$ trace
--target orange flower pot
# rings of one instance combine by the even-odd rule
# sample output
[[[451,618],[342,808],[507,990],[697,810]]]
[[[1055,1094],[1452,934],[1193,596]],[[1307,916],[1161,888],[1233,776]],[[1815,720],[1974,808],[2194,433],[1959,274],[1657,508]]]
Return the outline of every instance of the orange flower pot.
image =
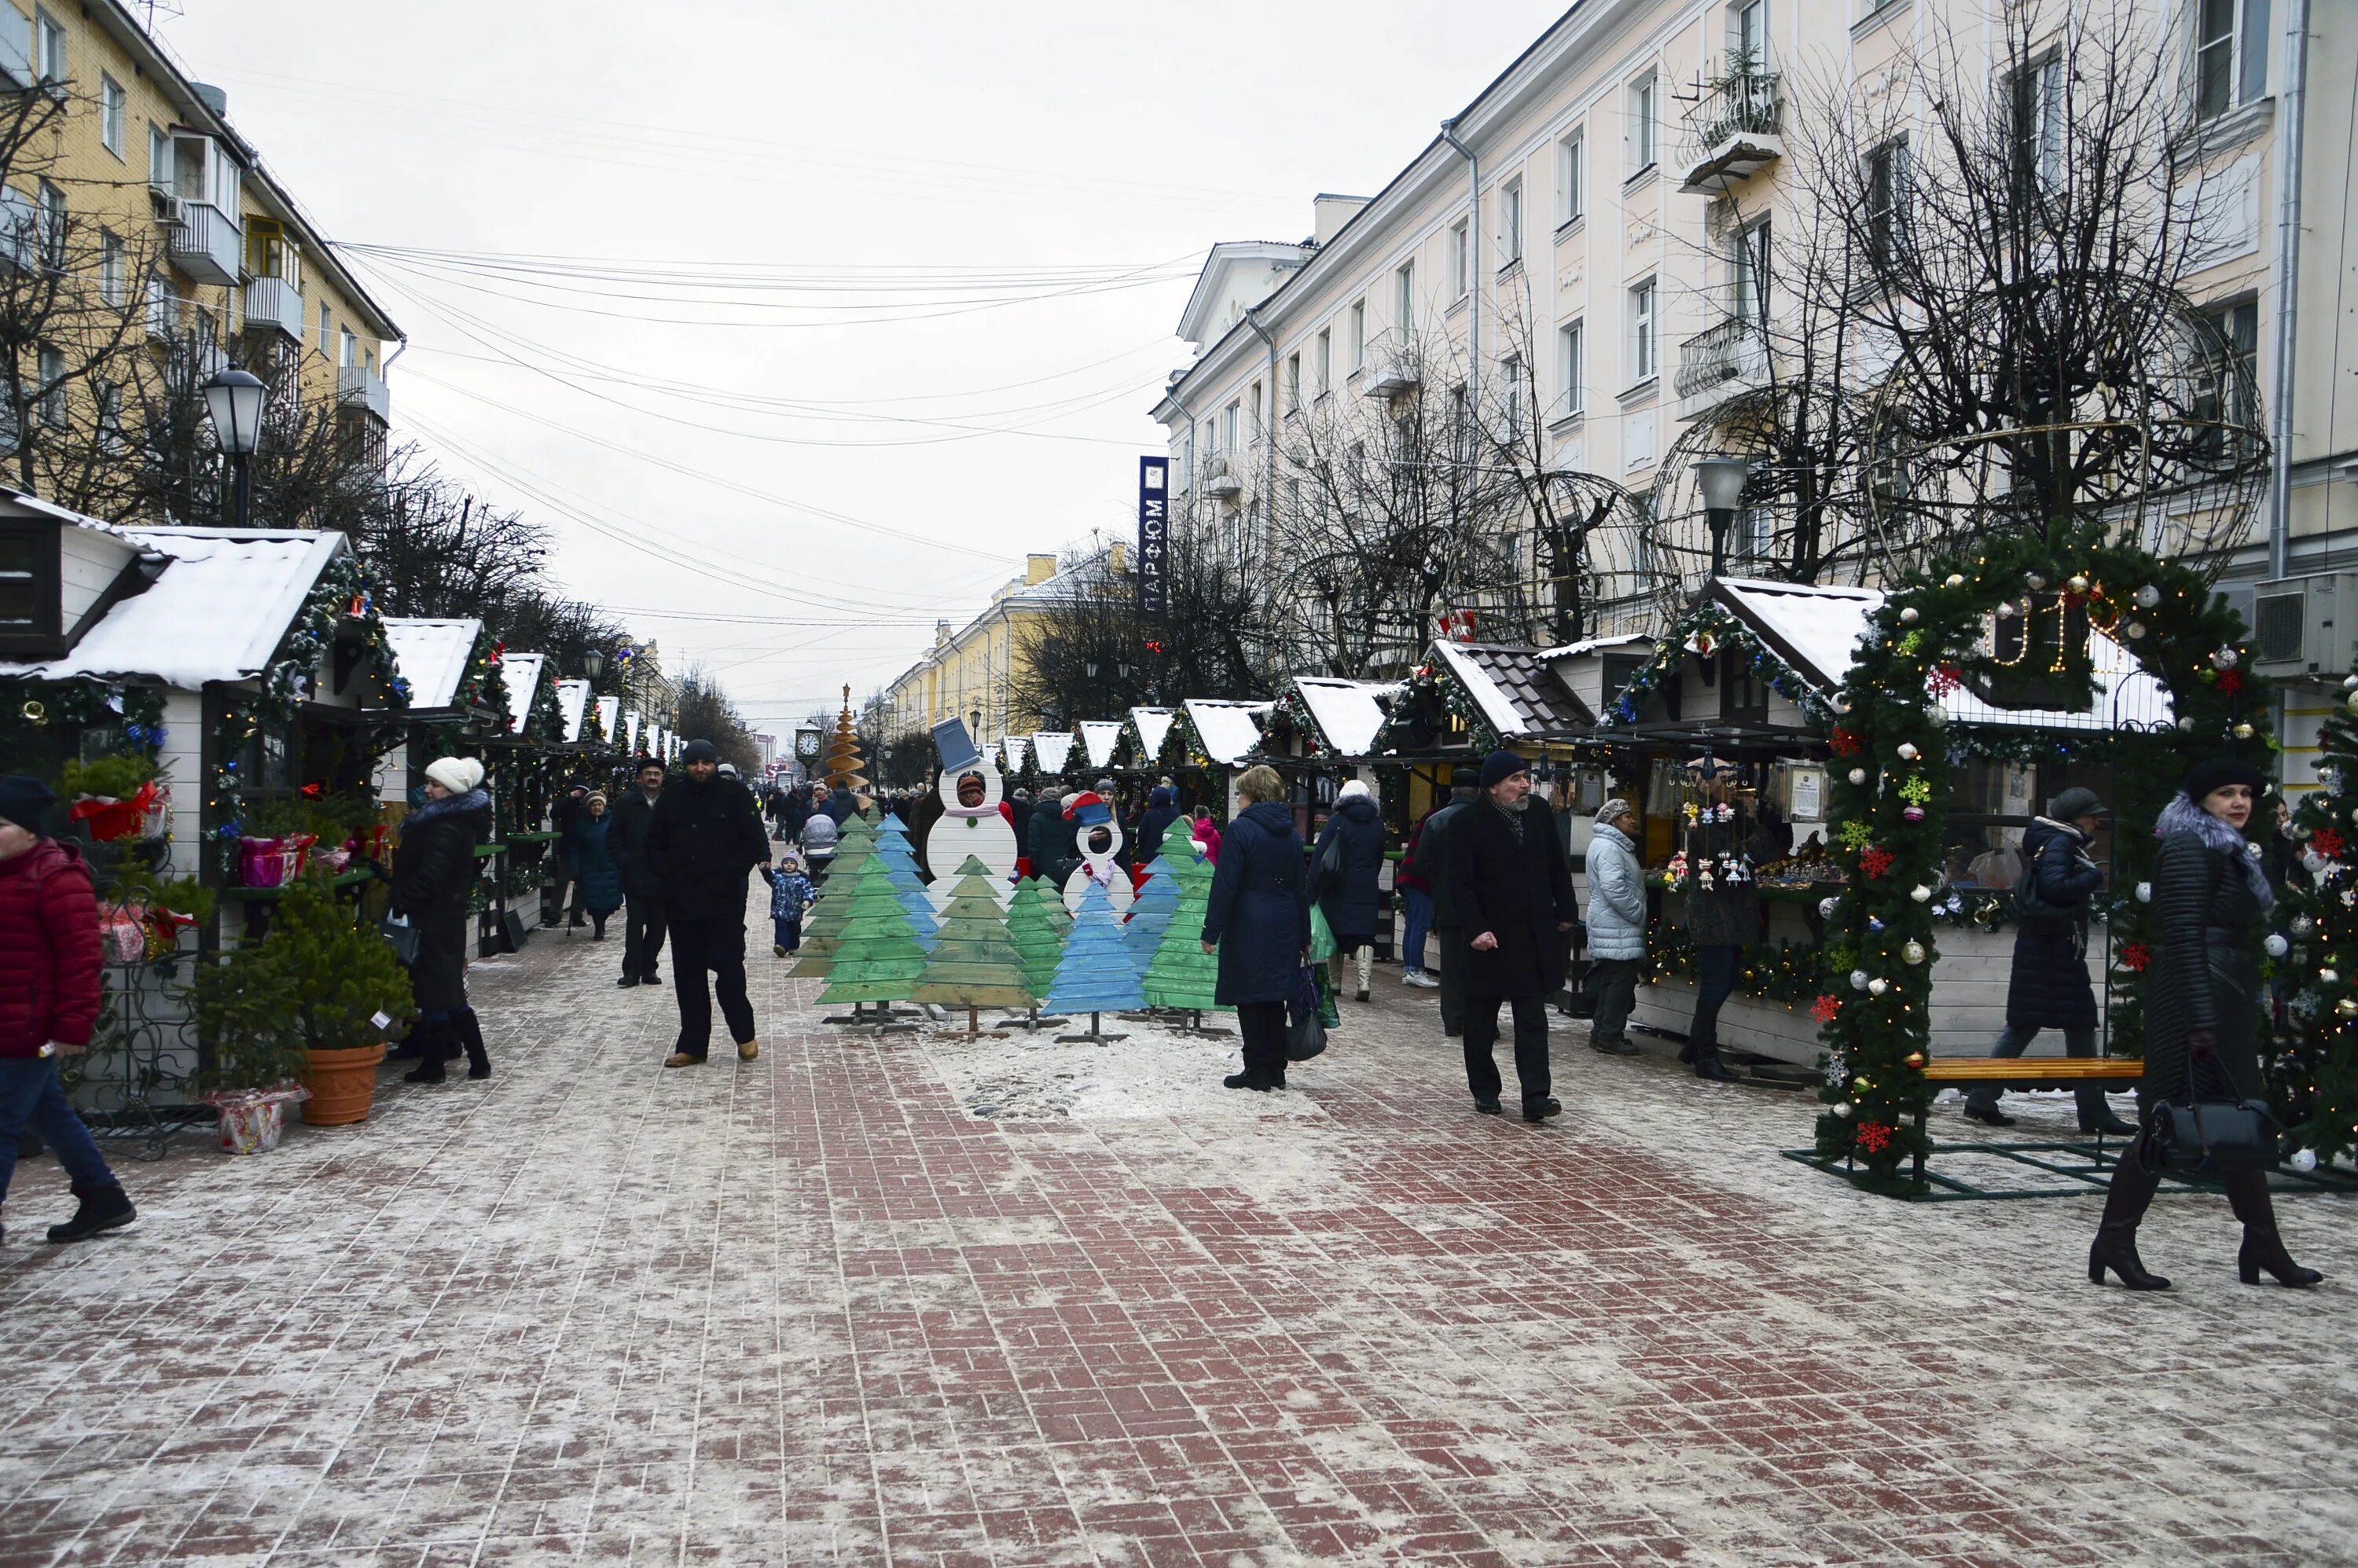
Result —
[[[384,1058],[386,1048],[382,1041],[367,1048],[308,1051],[309,1098],[303,1103],[302,1117],[306,1124],[317,1126],[345,1125],[365,1120],[371,1109],[376,1069]]]

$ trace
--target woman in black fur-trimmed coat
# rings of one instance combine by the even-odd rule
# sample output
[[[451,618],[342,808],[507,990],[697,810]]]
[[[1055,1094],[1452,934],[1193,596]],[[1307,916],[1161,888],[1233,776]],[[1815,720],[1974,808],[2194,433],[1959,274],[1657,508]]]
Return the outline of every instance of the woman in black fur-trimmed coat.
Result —
[[[427,766],[427,801],[404,818],[395,866],[390,912],[408,920],[418,935],[418,953],[409,969],[420,1017],[411,1038],[422,1037],[422,1061],[406,1080],[423,1083],[444,1081],[444,1061],[463,1047],[470,1060],[470,1077],[487,1078],[491,1070],[479,1022],[468,1000],[465,986],[470,895],[479,874],[474,850],[488,839],[492,819],[491,798],[480,786],[485,771],[473,758],[445,757]]]

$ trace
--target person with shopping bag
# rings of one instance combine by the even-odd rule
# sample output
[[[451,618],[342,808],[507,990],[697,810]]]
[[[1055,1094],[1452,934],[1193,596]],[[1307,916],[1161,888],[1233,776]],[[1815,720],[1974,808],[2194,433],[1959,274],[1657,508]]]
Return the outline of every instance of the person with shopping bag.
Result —
[[[1243,1070],[1223,1079],[1227,1087],[1264,1091],[1284,1088],[1287,1060],[1287,1006],[1310,959],[1312,912],[1305,874],[1303,843],[1282,800],[1283,784],[1273,769],[1259,764],[1241,774],[1236,787],[1244,807],[1229,827],[1212,883],[1200,937],[1205,953],[1217,953],[1217,1005],[1236,1008],[1242,1039]]]

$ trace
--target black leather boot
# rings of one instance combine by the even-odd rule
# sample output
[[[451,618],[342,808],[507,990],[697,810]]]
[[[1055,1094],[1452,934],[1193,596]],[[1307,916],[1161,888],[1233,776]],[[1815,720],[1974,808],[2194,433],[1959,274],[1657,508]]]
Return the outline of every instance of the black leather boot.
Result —
[[[2154,1291],[2169,1289],[2169,1280],[2146,1271],[2136,1249],[2136,1231],[2159,1184],[2159,1173],[2145,1164],[2141,1141],[2128,1145],[2112,1178],[2100,1227],[2088,1259],[2090,1281],[2102,1285],[2107,1269],[2117,1275],[2125,1286],[2133,1291]]]
[[[136,1222],[136,1209],[118,1184],[98,1188],[76,1191],[78,1209],[69,1220],[48,1227],[47,1238],[52,1244],[64,1244],[90,1238],[106,1232],[134,1228]]]
[[[1736,1081],[1738,1075],[1729,1068],[1719,1056],[1715,1038],[1696,1040],[1693,1044],[1693,1072],[1697,1077],[1717,1081]]]
[[[491,1076],[491,1067],[477,1014],[471,1008],[461,1009],[453,1020],[460,1042],[463,1046],[469,1061],[468,1077],[478,1080]]]
[[[2227,1177],[2222,1182],[2234,1214],[2244,1224],[2244,1233],[2238,1255],[2239,1274],[2243,1283],[2256,1285],[2263,1269],[2286,1288],[2305,1288],[2322,1281],[2321,1272],[2298,1265],[2288,1255],[2277,1230],[2265,1171],[2248,1171]]]
[[[406,1082],[423,1084],[441,1083],[447,1079],[445,1062],[458,1053],[449,1037],[450,1025],[447,1021],[420,1019],[412,1027],[408,1044],[417,1046],[418,1066],[403,1076]]]

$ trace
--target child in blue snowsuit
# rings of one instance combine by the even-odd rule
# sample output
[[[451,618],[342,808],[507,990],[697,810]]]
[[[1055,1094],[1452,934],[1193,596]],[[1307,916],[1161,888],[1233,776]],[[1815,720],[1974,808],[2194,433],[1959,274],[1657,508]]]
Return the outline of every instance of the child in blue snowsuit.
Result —
[[[774,944],[773,952],[779,957],[791,957],[798,951],[802,937],[802,920],[805,912],[815,903],[817,895],[797,855],[790,850],[781,855],[779,868],[773,872],[764,870],[771,881]]]

